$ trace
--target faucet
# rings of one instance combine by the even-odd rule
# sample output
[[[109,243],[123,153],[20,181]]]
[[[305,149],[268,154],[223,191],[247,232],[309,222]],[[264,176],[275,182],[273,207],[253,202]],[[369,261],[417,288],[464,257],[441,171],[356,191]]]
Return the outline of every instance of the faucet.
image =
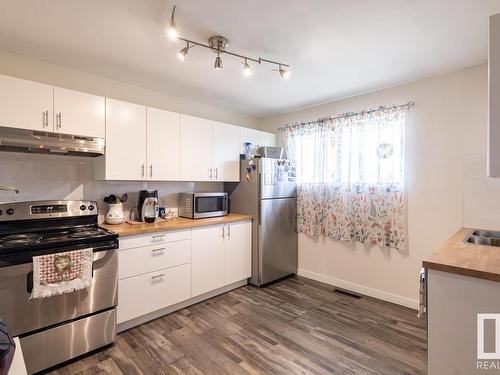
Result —
[[[0,190],[7,191],[12,191],[16,193],[17,194],[19,194],[20,190],[12,186],[4,185],[0,185]]]

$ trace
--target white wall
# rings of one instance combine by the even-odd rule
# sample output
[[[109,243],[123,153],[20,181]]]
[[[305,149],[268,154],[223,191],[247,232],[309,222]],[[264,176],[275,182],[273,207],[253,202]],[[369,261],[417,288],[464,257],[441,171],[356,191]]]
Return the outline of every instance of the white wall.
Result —
[[[50,63],[25,57],[0,50],[0,74],[8,75],[49,84],[66,88],[149,106],[201,117],[246,127],[259,128],[259,120],[254,117],[240,114],[234,111],[220,108],[156,91],[75,70]]]
[[[500,228],[500,181],[486,178],[487,82],[487,66],[484,64],[441,76],[422,80],[264,119],[261,124],[262,130],[275,131],[280,125],[307,120],[384,105],[397,104],[413,101],[417,104],[410,112],[406,132],[407,152],[408,225],[409,248],[407,253],[368,247],[358,244],[348,244],[323,238],[313,239],[303,235],[299,235],[299,263],[300,273],[335,285],[416,308],[418,276],[422,260],[440,243],[463,226]]]

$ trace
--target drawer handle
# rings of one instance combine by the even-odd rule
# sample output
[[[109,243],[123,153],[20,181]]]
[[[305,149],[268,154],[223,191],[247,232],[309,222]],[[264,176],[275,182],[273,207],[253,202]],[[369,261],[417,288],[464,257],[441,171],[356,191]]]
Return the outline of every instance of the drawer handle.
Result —
[[[165,236],[165,234],[161,234],[163,235],[158,235],[152,236],[152,239],[157,239],[164,238]]]
[[[156,280],[162,278],[167,275],[164,274],[166,273],[161,273],[163,274],[159,274],[151,277],[153,278],[151,279]]]
[[[160,252],[163,253],[164,250],[167,250],[164,248],[155,248],[157,249],[152,249],[153,254],[156,254]]]

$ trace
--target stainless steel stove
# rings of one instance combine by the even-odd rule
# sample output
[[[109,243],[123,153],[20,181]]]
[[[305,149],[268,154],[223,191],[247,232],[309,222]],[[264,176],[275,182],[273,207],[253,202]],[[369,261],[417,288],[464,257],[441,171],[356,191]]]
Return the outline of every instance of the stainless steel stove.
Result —
[[[116,315],[118,275],[118,236],[99,227],[97,219],[97,203],[89,201],[37,201],[6,204],[0,204],[0,318],[6,322],[14,335],[19,336],[28,371],[32,373],[40,371],[115,341],[116,335]],[[74,250],[93,247],[93,281],[89,288],[48,298],[36,299],[29,299],[33,284],[33,256]]]

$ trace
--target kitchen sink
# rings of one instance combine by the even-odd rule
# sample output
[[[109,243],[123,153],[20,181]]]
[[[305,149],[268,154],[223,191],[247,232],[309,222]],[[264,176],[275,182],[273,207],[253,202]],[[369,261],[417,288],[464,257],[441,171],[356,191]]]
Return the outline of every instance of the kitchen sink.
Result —
[[[466,237],[465,242],[480,245],[484,245],[500,247],[500,231],[476,230],[474,230],[471,234]]]

